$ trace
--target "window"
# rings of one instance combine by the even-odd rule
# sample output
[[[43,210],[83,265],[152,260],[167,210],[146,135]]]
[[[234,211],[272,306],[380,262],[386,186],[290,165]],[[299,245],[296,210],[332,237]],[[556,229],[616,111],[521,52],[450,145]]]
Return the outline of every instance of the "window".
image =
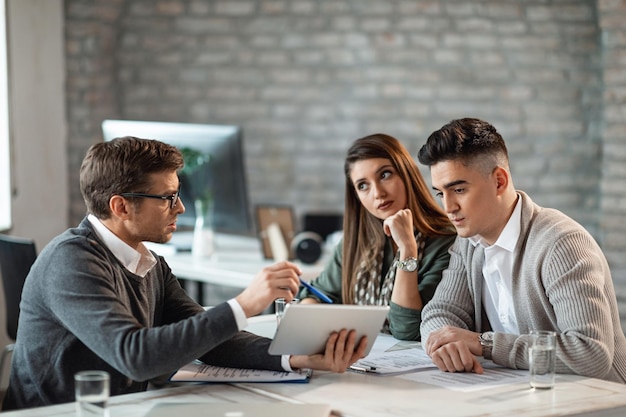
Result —
[[[11,226],[11,178],[9,133],[8,94],[8,66],[7,53],[6,0],[0,0],[0,231],[9,229]]]

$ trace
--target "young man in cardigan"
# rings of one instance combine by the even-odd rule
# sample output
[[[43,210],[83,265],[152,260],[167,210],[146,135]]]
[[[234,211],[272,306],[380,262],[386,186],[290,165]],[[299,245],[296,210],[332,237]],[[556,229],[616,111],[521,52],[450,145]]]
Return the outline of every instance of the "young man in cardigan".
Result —
[[[425,350],[442,371],[483,373],[477,356],[482,356],[500,365],[515,369],[529,369],[528,351],[530,330],[551,330],[557,333],[556,372],[583,375],[622,383],[626,382],[626,339],[621,328],[615,293],[608,264],[599,246],[583,227],[559,211],[538,206],[523,192],[515,189],[509,167],[508,153],[503,139],[493,126],[481,120],[466,118],[453,121],[432,133],[418,154],[419,161],[430,167],[431,183],[458,232],[457,241],[452,245],[450,263],[432,300],[423,310],[421,329]]]

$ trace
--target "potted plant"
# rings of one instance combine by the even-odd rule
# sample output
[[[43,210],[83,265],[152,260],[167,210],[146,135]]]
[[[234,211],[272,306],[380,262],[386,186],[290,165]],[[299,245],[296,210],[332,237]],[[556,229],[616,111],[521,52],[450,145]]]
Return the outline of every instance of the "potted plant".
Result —
[[[210,178],[210,173],[206,166],[211,160],[211,155],[192,148],[185,147],[181,149],[184,161],[184,166],[181,172],[182,176],[181,180],[188,189],[189,194],[192,198],[196,217],[194,227],[192,249],[192,255],[199,257],[210,257],[214,251],[213,213],[214,205],[213,194],[211,188],[212,178]]]

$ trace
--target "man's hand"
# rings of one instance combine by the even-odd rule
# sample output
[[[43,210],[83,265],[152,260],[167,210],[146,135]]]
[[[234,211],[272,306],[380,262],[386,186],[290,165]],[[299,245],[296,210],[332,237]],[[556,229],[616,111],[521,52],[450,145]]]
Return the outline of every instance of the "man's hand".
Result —
[[[248,318],[260,313],[264,310],[277,298],[285,298],[289,303],[297,293],[300,285],[299,276],[303,273],[295,264],[285,261],[266,267],[259,272],[247,288],[235,298]]]
[[[367,337],[363,336],[357,345],[356,340],[356,330],[347,331],[345,328],[339,332],[332,332],[327,341],[324,354],[316,354],[307,356],[299,355],[294,355],[289,358],[290,365],[293,369],[302,368],[307,368],[342,373],[346,371],[348,367],[358,360],[364,357],[367,344]]]
[[[479,341],[479,334],[468,330],[450,326],[446,326],[430,334],[424,348],[426,352],[432,359],[435,364],[440,370],[450,372],[468,372],[483,373],[483,369],[476,357],[477,356],[482,356],[482,347]]]

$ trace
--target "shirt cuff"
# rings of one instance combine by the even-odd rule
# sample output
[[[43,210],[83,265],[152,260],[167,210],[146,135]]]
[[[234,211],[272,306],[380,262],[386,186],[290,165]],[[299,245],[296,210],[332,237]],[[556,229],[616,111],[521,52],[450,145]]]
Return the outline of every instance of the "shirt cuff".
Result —
[[[230,305],[237,323],[238,330],[242,330],[247,327],[248,323],[247,318],[243,310],[238,302],[234,298],[227,301],[229,305]],[[292,372],[293,370],[290,365],[289,362],[290,355],[281,355],[281,365],[284,370],[288,372]]]
[[[246,328],[248,324],[247,318],[242,308],[235,298],[228,300],[228,304],[229,304],[232,310],[237,324],[238,330],[242,330]]]
[[[281,365],[285,371],[290,372],[294,371],[293,370],[290,365],[289,361],[290,355],[282,355],[281,358]]]

